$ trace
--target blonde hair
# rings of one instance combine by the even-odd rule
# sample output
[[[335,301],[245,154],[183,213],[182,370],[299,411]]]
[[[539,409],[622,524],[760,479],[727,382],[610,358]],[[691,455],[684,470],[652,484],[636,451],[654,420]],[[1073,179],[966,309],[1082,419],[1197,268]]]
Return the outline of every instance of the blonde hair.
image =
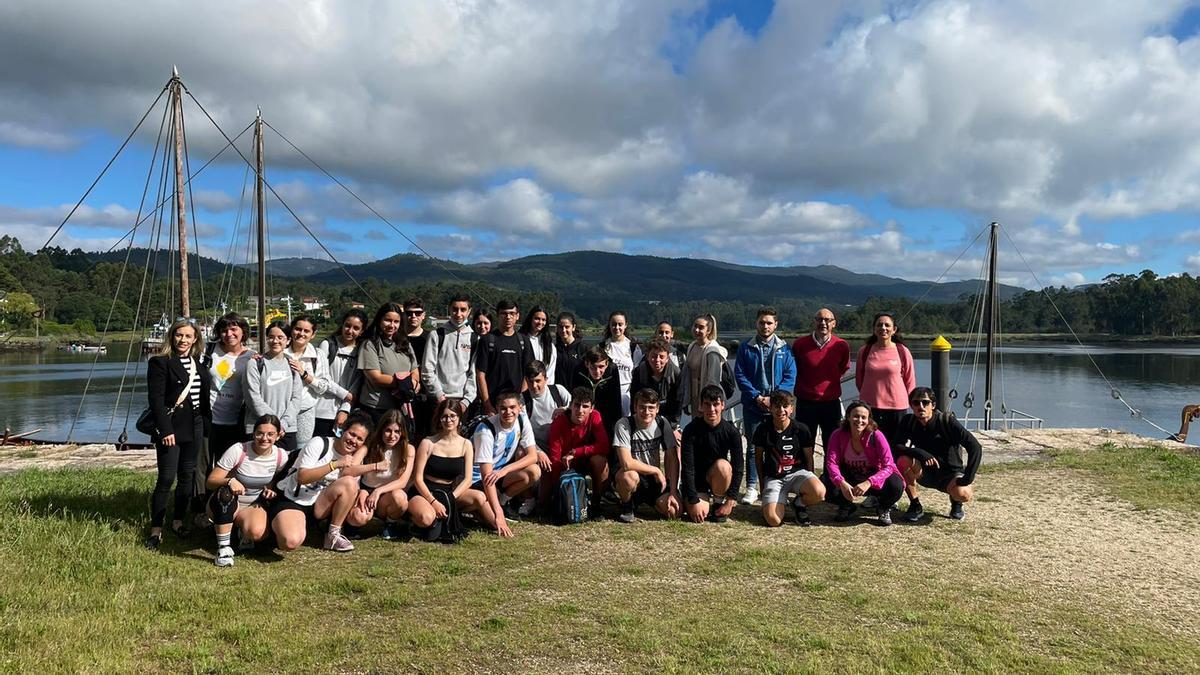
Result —
[[[708,326],[708,342],[717,342],[718,335],[717,326],[717,321],[714,315],[707,313],[696,316],[695,320],[704,320]]]
[[[175,355],[173,339],[177,331],[183,327],[189,327],[193,330],[195,337],[194,342],[188,355],[192,358],[196,358],[200,356],[204,348],[203,340],[200,332],[193,319],[180,318],[170,325],[165,334],[163,342],[159,352],[160,356],[170,357]]]

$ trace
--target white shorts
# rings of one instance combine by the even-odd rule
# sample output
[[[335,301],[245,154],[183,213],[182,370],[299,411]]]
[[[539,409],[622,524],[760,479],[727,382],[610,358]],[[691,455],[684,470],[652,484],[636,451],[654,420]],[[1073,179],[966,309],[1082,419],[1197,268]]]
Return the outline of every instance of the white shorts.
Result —
[[[812,478],[817,478],[814,473],[805,469],[798,469],[778,479],[767,479],[763,484],[763,490],[761,494],[761,504],[785,504],[790,503],[789,494],[794,492],[798,495],[802,484]]]

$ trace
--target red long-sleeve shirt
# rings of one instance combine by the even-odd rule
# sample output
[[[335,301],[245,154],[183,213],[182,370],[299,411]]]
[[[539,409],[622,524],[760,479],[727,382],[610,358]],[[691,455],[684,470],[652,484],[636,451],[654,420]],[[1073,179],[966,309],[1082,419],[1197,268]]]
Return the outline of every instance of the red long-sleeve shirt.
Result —
[[[801,401],[832,401],[839,400],[842,392],[841,379],[848,369],[850,360],[850,348],[844,339],[832,335],[824,347],[818,347],[811,334],[797,338],[793,343],[792,350],[797,366],[797,375],[794,395]]]
[[[556,473],[562,470],[561,460],[564,455],[571,454],[578,458],[600,455],[607,456],[610,450],[610,440],[602,421],[601,414],[593,409],[582,425],[572,425],[569,410],[552,421],[550,428],[548,455],[552,463],[552,471]]]

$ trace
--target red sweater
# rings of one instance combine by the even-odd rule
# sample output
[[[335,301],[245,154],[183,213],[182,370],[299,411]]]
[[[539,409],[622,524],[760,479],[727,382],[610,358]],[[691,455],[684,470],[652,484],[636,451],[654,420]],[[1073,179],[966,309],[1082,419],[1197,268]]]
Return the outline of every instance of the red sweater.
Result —
[[[550,426],[548,455],[552,463],[552,472],[556,473],[562,470],[561,462],[564,455],[573,454],[577,459],[594,455],[609,455],[610,441],[598,410],[593,410],[583,424],[576,426],[571,423],[569,410],[552,421]]]
[[[830,338],[823,348],[819,348],[813,336],[809,334],[796,339],[791,347],[797,366],[797,377],[794,393],[800,401],[832,401],[841,399],[841,378],[848,371],[850,360],[850,349],[848,343],[835,335]]]

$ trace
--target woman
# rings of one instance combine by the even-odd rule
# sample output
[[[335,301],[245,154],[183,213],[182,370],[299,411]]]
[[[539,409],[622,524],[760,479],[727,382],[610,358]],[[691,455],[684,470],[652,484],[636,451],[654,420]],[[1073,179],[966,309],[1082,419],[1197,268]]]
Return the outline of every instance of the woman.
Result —
[[[849,405],[841,425],[831,436],[826,453],[826,476],[830,486],[827,497],[839,506],[835,519],[840,522],[848,519],[857,509],[856,500],[868,495],[876,497],[878,521],[881,526],[892,525],[891,511],[905,489],[904,479],[894,463],[888,442],[871,417],[871,409],[864,401],[855,400]]]
[[[571,389],[573,385],[572,378],[579,367],[586,349],[574,315],[569,312],[561,312],[556,319],[557,333],[555,343],[557,364],[555,370],[555,382]]]
[[[184,519],[194,487],[194,474],[198,452],[211,419],[209,373],[201,365],[199,359],[202,349],[196,328],[190,319],[178,319],[168,329],[163,347],[159,354],[149,360],[147,368],[148,405],[153,415],[156,432],[151,436],[156,448],[157,478],[151,501],[151,525],[146,547],[156,550],[161,543],[168,496],[175,482],[175,490],[172,531],[181,537],[188,535]]]
[[[316,406],[323,397],[328,396],[347,405],[353,401],[353,395],[331,378],[326,352],[319,350],[310,343],[316,329],[314,321],[306,315],[301,315],[292,320],[291,327],[291,345],[285,353],[293,372],[300,378],[302,385],[296,417],[296,447],[304,447],[314,435],[316,419]]]
[[[355,547],[342,533],[342,527],[356,500],[360,476],[368,472],[387,470],[385,462],[362,463],[366,452],[366,441],[372,429],[371,418],[361,412],[349,416],[337,438],[315,437],[303,448],[287,476],[278,483],[278,495],[271,507],[271,527],[276,536],[277,546],[284,551],[295,550],[305,541],[309,522],[329,518],[330,524],[323,545],[324,549],[339,552],[351,552]]]
[[[338,329],[318,346],[318,351],[327,357],[330,380],[349,393],[352,397],[339,399],[328,391],[318,399],[316,406],[316,421],[313,432],[315,436],[333,436],[333,430],[344,422],[354,401],[353,395],[359,391],[362,376],[357,367],[360,339],[368,321],[365,311],[353,307],[342,315]]]
[[[473,312],[471,323],[474,332],[481,338],[485,336],[491,332],[494,322],[489,314],[484,309],[480,308]]]
[[[232,531],[235,526],[241,532],[239,549],[249,548],[266,537],[268,524],[267,503],[276,497],[272,486],[284,467],[288,453],[274,445],[281,432],[280,420],[274,415],[267,414],[255,420],[252,441],[235,443],[224,451],[207,477],[206,486],[212,494],[208,501],[208,512],[215,525],[217,544],[217,555],[214,564],[219,567],[233,566],[234,550],[231,544]]]
[[[520,334],[528,337],[532,352],[533,359],[542,362],[545,367],[548,385],[553,385],[556,380],[557,355],[554,343],[555,341],[551,331],[548,327],[548,315],[544,308],[535,305],[527,314],[519,332]]]
[[[643,355],[640,346],[626,335],[627,327],[627,315],[621,311],[613,311],[610,315],[605,329],[602,345],[619,377],[622,417],[629,417],[631,408],[630,385],[632,381],[633,368],[641,361]]]
[[[408,509],[408,501],[405,490],[411,482],[415,450],[409,441],[404,418],[398,410],[390,410],[384,413],[379,424],[367,442],[367,451],[363,461],[368,465],[377,464],[384,466],[383,470],[372,471],[361,475],[355,506],[348,516],[348,523],[354,527],[365,526],[374,516],[381,516],[385,522],[382,535],[385,540],[391,541],[400,538],[396,524]]]
[[[415,355],[403,331],[399,330],[402,322],[403,308],[399,303],[389,302],[381,306],[363,335],[357,367],[363,374],[360,402],[360,408],[370,416],[375,425],[387,410],[405,407],[420,390],[419,370]],[[406,417],[411,420],[411,412]]]
[[[213,327],[219,341],[212,350],[210,363],[212,427],[208,445],[212,449],[210,461],[207,471],[212,471],[211,461],[232,445],[249,439],[244,427],[243,388],[242,380],[247,369],[251,364],[255,351],[244,343],[249,333],[248,321],[236,313],[230,313],[221,317]]]
[[[912,355],[904,344],[893,316],[886,312],[875,315],[872,334],[858,353],[855,369],[855,380],[860,399],[871,406],[874,420],[891,445],[898,445],[897,433],[900,420],[908,409],[908,394],[916,387]]]
[[[454,399],[444,399],[436,408],[433,421],[434,435],[422,440],[417,450],[413,474],[413,484],[409,489],[409,513],[413,526],[420,528],[431,528],[437,520],[447,518],[447,509],[433,494],[433,490],[443,490],[453,495],[456,503],[462,511],[476,514],[492,529],[497,529],[497,522],[483,492],[469,488],[472,475],[473,447],[470,440],[461,436],[459,432],[460,419]]]
[[[718,343],[716,318],[711,314],[704,314],[696,317],[692,326],[694,340],[688,347],[681,368],[681,397],[687,414],[693,416],[698,415],[700,392],[707,386],[712,385],[721,386],[722,370],[728,358],[728,351]]]
[[[292,456],[297,450],[296,420],[304,384],[292,367],[285,353],[290,341],[291,327],[282,321],[274,321],[268,325],[265,336],[266,351],[261,358],[248,368],[244,381],[244,396],[248,419],[244,429],[248,435],[253,429],[253,421],[266,414],[276,415],[281,421],[282,438],[276,443]]]

